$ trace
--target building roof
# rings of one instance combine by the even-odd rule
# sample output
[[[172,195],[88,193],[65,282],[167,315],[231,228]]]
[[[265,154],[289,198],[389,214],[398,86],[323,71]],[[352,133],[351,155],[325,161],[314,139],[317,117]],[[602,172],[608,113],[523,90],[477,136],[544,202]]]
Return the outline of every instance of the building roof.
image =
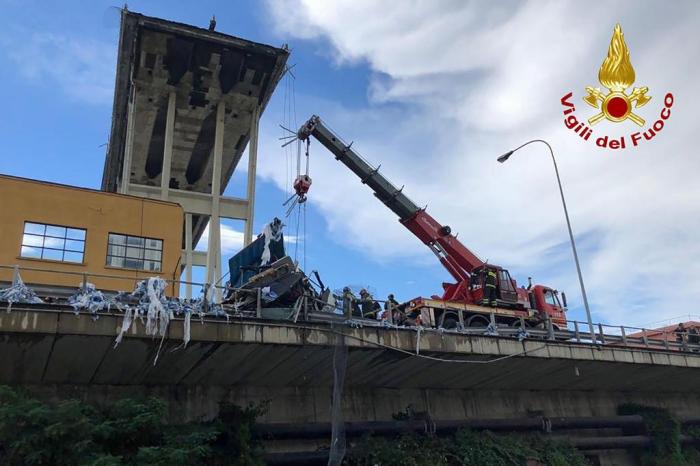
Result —
[[[646,330],[647,337],[656,337],[664,335],[670,336],[675,338],[674,331],[678,326],[679,324],[678,323],[660,328]],[[700,321],[688,321],[682,323],[686,329],[695,328],[700,329]],[[634,337],[642,337],[642,332],[638,332],[627,336]]]

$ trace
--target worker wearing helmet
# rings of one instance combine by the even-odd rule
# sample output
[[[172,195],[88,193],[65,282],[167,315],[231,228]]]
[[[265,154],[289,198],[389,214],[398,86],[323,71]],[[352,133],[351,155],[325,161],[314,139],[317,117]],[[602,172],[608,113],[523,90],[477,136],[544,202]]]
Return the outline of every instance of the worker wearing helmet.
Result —
[[[399,302],[395,298],[393,294],[389,294],[384,304],[385,314],[385,319],[394,324],[400,324],[404,319],[402,312],[399,309]]]
[[[497,303],[496,301],[497,299],[496,282],[497,278],[496,272],[492,269],[487,269],[484,292],[484,299],[491,307],[496,307]]]
[[[396,308],[398,308],[399,304],[397,300],[395,298],[393,294],[389,294],[384,304],[384,309],[391,312]]]
[[[345,315],[349,318],[354,315],[357,316],[361,316],[361,312],[357,303],[357,299],[349,287],[343,287],[343,307]]]
[[[360,292],[360,298],[363,317],[373,318],[377,318],[377,312],[381,310],[381,306],[374,300],[372,296],[367,290],[363,288]]]

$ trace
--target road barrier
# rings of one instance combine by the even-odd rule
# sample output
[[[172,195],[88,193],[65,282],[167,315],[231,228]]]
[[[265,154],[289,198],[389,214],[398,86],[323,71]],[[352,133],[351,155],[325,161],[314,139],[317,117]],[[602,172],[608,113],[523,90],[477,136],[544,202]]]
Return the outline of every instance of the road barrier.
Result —
[[[521,340],[529,339],[596,345],[636,348],[645,348],[653,350],[693,352],[700,353],[700,337],[688,332],[675,332],[670,340],[668,334],[654,335],[657,331],[639,327],[599,323],[595,324],[595,342],[591,341],[590,332],[580,330],[589,326],[586,322],[567,320],[565,329],[553,324],[550,320],[537,327],[529,327],[522,321],[516,326],[497,324],[492,316],[489,327],[470,327],[450,329],[397,326],[389,321],[363,318],[354,318],[344,315],[342,308],[342,299],[338,299],[335,309],[325,302],[309,296],[300,296],[285,320],[299,320],[367,327],[400,328],[410,328],[420,331],[439,332],[445,335],[456,334],[512,338]],[[188,285],[200,288],[201,299],[207,304],[220,306],[230,316],[244,316],[250,318],[263,318],[262,288],[234,288],[219,284],[212,284],[178,280],[166,280],[171,284],[179,286]],[[12,270],[12,285],[18,284],[22,271],[72,275],[80,278],[79,285],[85,291],[91,277],[120,280],[132,280],[135,286],[146,278],[135,278],[113,275],[78,272],[59,271],[42,268],[0,264],[0,269]],[[221,295],[226,296],[232,292],[250,295],[255,303],[255,311],[241,312],[236,305],[223,303],[214,303],[214,288],[222,291]],[[53,295],[44,295],[60,299],[69,295],[69,291],[65,289]],[[77,287],[74,292],[81,291]]]

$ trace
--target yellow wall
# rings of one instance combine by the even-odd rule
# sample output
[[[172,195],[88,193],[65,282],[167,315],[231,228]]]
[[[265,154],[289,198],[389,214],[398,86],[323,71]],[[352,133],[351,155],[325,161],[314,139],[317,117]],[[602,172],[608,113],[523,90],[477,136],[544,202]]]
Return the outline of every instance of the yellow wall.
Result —
[[[89,277],[88,281],[95,284],[99,290],[122,291],[132,291],[137,280],[157,275],[167,280],[178,279],[182,240],[183,212],[179,204],[42,182],[0,175],[0,265],[18,265],[24,267],[116,276],[122,278],[109,278]],[[20,258],[20,253],[25,221],[87,229],[83,265],[37,259]],[[162,269],[160,273],[106,267],[107,244],[109,232],[153,238],[163,240]],[[82,276],[30,271],[20,271],[21,276],[25,283],[67,286],[77,288],[82,281]],[[12,281],[12,270],[0,268],[0,281]],[[178,287],[171,284],[168,295],[177,296]]]

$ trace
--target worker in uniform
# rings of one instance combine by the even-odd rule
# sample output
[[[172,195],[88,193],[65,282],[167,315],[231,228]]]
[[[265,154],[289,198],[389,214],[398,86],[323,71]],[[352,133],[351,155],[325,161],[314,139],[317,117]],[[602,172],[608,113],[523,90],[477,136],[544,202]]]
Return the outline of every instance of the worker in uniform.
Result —
[[[676,336],[676,340],[680,343],[682,343],[686,341],[686,331],[685,327],[683,323],[679,323],[674,332]]]
[[[393,294],[389,294],[386,301],[384,306],[385,310],[392,310],[397,307],[399,306],[398,300],[397,302]]]
[[[375,301],[371,295],[367,290],[363,288],[360,292],[360,303],[362,310],[363,317],[372,318],[376,318],[378,311],[381,311],[381,306]]]
[[[471,273],[469,285],[470,290],[475,290],[481,287],[480,277],[479,273],[475,271]]]
[[[385,302],[384,306],[385,312],[384,319],[392,323],[398,323],[397,316],[399,303],[395,299],[393,294],[389,294]]]
[[[343,309],[346,317],[354,316],[361,316],[361,312],[357,303],[357,299],[349,287],[343,287]]]
[[[492,269],[488,269],[486,275],[484,291],[484,299],[491,307],[496,307],[497,303],[497,299],[496,284],[497,277],[496,272]]]

